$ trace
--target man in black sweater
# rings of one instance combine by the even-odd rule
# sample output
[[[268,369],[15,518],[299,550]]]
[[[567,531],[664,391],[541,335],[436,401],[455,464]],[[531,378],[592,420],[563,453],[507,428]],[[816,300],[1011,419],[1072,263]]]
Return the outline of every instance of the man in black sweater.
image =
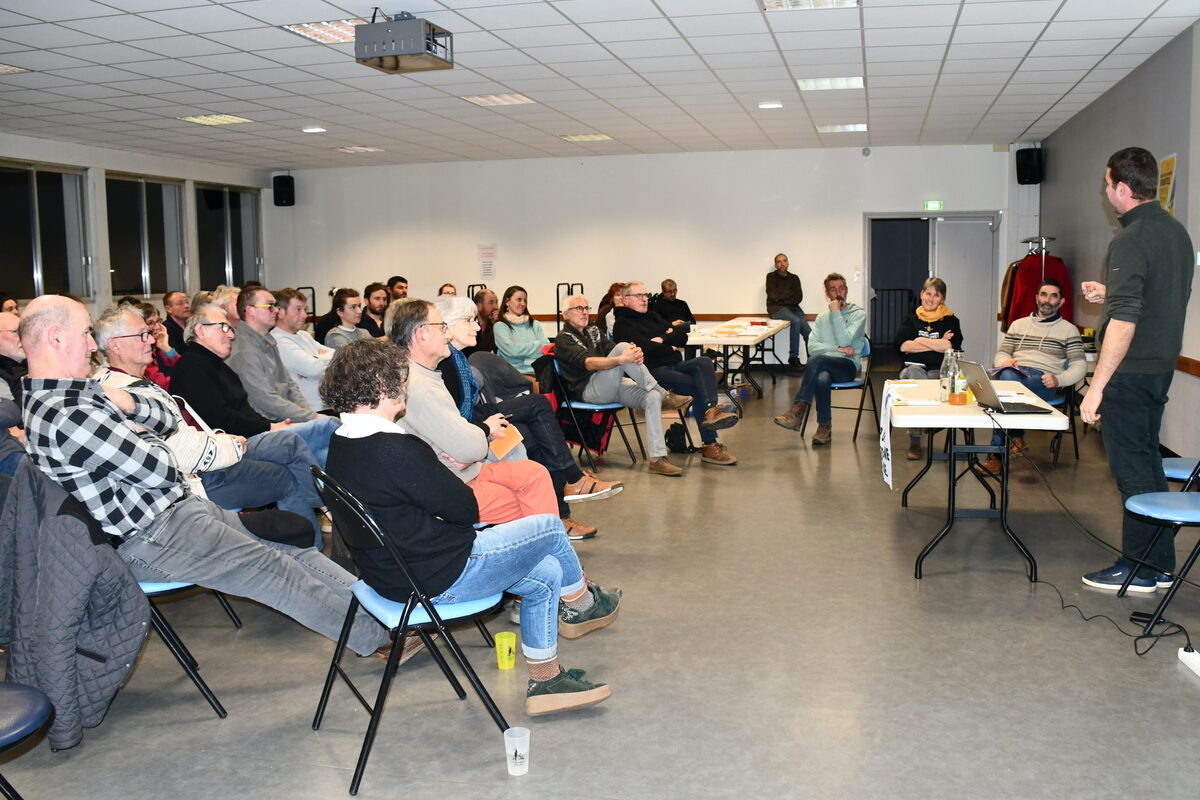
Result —
[[[689,324],[675,325],[648,309],[648,293],[644,284],[632,281],[622,292],[624,305],[615,309],[614,339],[619,342],[632,342],[644,352],[644,364],[658,383],[676,394],[693,396],[703,446],[701,452],[703,462],[726,466],[736,465],[737,460],[718,439],[717,431],[737,425],[738,415],[723,410],[717,403],[719,395],[713,362],[705,356],[684,360],[676,348],[686,346]]]

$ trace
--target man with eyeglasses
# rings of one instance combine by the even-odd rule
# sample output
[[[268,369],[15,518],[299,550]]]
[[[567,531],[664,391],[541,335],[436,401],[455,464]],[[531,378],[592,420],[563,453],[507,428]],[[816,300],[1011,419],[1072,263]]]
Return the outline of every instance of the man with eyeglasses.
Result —
[[[659,385],[644,364],[643,350],[635,344],[627,343],[616,344],[589,321],[591,308],[584,295],[573,295],[567,299],[563,317],[566,324],[555,339],[555,357],[561,367],[561,375],[569,397],[593,403],[620,403],[626,407],[644,409],[646,429],[646,447],[650,456],[648,471],[652,474],[674,477],[681,476],[684,470],[668,460],[661,411],[686,408],[694,398],[678,395]]]
[[[30,459],[39,470],[82,504],[104,533],[118,541],[117,553],[138,581],[184,581],[255,600],[336,641],[339,635],[356,578],[312,548],[299,548],[264,542],[251,534],[238,517],[192,492],[173,455],[162,439],[175,431],[178,417],[167,399],[100,385],[89,377],[96,348],[88,312],[78,300],[48,294],[32,301],[21,321],[20,336],[31,366],[24,383],[23,411]],[[387,632],[365,611],[355,618],[348,644],[358,654],[369,655],[389,646]],[[219,308],[212,306],[210,314],[223,317],[212,326],[227,325]]]
[[[189,343],[194,343],[175,365],[175,373],[172,379],[172,392],[184,398],[211,425],[224,431],[249,438],[269,430],[290,429],[302,437],[320,465],[324,465],[330,437],[338,425],[338,419],[309,412],[307,421],[297,422],[288,418],[274,418],[261,413],[252,405],[247,389],[239,375],[228,364],[235,341],[250,333],[250,320],[265,312],[261,309],[253,309],[248,301],[245,310],[249,313],[239,332],[234,333],[221,309],[211,305],[202,307],[189,319],[185,334]],[[253,295],[270,297],[270,292],[255,290]]]
[[[14,312],[2,312],[0,316],[0,475],[13,476],[25,454],[21,415],[21,380],[28,372],[25,354],[22,348],[18,334],[20,319]],[[0,505],[4,496],[0,493]]]

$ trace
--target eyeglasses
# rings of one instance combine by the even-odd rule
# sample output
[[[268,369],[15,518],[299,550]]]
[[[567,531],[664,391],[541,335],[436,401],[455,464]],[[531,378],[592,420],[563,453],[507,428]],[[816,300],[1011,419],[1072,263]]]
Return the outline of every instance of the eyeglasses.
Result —
[[[228,333],[232,331],[232,327],[227,322],[221,321],[223,322],[203,322],[198,324],[203,327],[214,326],[218,326],[221,333]]]
[[[114,336],[110,337],[110,341],[114,339],[127,338],[139,338],[142,343],[151,342],[154,338],[154,334],[149,330],[144,330],[138,333]]]
[[[637,294],[633,294],[625,295],[626,298],[633,299],[640,299],[644,300],[649,298],[651,295],[648,293],[641,293]]]
[[[248,304],[248,308],[264,308],[273,310],[277,308],[277,303],[266,303],[264,304]]]
[[[447,323],[443,322],[432,323],[431,321],[426,323],[422,323],[420,327],[434,327],[439,328],[443,334],[447,333],[449,327]]]
[[[566,309],[568,311],[580,311],[589,312],[592,310],[590,306],[573,306]]]

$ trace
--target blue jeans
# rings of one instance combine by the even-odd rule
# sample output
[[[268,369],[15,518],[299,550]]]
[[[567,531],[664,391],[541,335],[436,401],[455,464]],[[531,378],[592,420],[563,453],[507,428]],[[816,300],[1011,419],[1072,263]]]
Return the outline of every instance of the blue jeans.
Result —
[[[147,529],[126,538],[117,551],[137,580],[161,582],[185,581],[256,601],[281,612],[336,642],[350,604],[350,587],[357,579],[314,549],[293,547],[261,540],[249,533],[235,514],[191,494],[164,511]],[[350,634],[348,646],[361,655],[369,655],[389,640],[387,631],[366,612],[359,610]]]
[[[479,530],[466,565],[459,577],[447,590],[432,600],[438,604],[477,600],[502,591],[508,591],[521,597],[521,636],[523,653],[529,660],[545,660],[556,656],[559,617],[558,606],[561,597],[576,593],[585,586],[583,569],[567,537],[561,521],[551,514],[539,514]]]
[[[309,447],[318,465],[324,468],[326,462],[330,438],[341,423],[337,417],[318,417],[310,421],[292,424],[285,429],[299,435]]]
[[[854,380],[860,369],[859,359],[851,359],[840,355],[836,356],[821,355],[810,358],[799,390],[794,398],[795,402],[813,403],[815,397],[817,408],[817,420],[819,424],[831,424],[831,384]]]
[[[992,376],[992,380],[1011,380],[1019,382],[1043,400],[1049,401],[1057,395],[1058,389],[1045,386],[1042,381],[1044,371],[1035,368],[1020,366],[1020,372],[1010,367],[1005,367]],[[998,430],[993,433],[992,446],[999,446],[1003,443],[1006,431]],[[1022,437],[1026,434],[1024,430],[1009,428],[1006,433],[1010,437]],[[1023,377],[1021,372],[1026,373]]]
[[[799,358],[799,339],[803,337],[807,350],[807,344],[811,330],[810,325],[802,309],[793,310],[789,308],[781,308],[770,314],[771,319],[784,320],[789,321],[789,358]]]
[[[668,366],[657,367],[651,370],[651,374],[661,386],[675,393],[693,397],[697,424],[703,417],[703,412],[717,405],[718,391],[713,362],[707,357],[698,357]],[[707,445],[717,441],[717,432],[703,427],[699,426],[702,442]]]

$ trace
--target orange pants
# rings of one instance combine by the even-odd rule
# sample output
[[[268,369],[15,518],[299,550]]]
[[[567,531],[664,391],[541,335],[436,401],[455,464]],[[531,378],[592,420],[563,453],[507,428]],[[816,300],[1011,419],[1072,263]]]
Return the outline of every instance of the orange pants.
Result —
[[[552,514],[558,517],[558,504],[551,478],[545,467],[531,460],[503,461],[484,464],[478,476],[468,484],[475,494],[479,508],[479,522],[497,524],[537,514]]]

